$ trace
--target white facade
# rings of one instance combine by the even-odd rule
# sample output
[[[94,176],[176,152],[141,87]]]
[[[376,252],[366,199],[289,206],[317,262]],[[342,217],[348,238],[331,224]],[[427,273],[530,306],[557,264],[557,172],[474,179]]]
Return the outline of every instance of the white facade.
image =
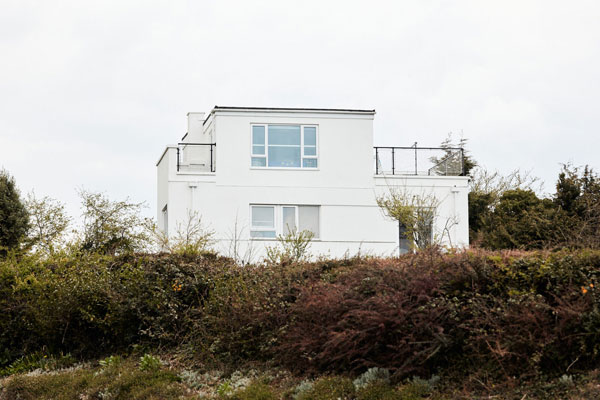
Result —
[[[234,244],[240,257],[251,253],[255,262],[263,256],[266,245],[275,246],[276,240],[272,236],[284,233],[290,223],[299,229],[309,228],[317,234],[310,247],[311,254],[338,257],[360,253],[379,255],[397,255],[399,243],[398,223],[387,218],[376,203],[376,197],[395,187],[419,195],[435,196],[439,203],[433,223],[433,234],[441,239],[444,245],[463,247],[468,245],[468,178],[464,176],[421,175],[419,171],[403,172],[396,169],[393,174],[379,162],[377,169],[373,144],[373,128],[374,110],[334,110],[215,107],[207,116],[203,113],[188,113],[188,132],[178,145],[168,145],[158,161],[158,193],[157,202],[159,227],[173,236],[178,226],[187,220],[190,210],[200,213],[204,225],[215,232],[216,248],[220,253],[232,256]],[[395,158],[397,165],[403,164],[398,149]],[[408,152],[407,159],[413,160],[412,152]]]

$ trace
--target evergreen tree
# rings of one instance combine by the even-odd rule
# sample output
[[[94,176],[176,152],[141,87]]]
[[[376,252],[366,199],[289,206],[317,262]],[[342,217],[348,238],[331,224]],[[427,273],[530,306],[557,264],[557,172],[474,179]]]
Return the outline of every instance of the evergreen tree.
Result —
[[[27,209],[22,201],[14,180],[6,171],[0,169],[0,255],[5,255],[8,250],[18,247],[24,238],[28,230],[29,225],[29,221]]]
[[[582,183],[578,175],[578,171],[565,164],[559,174],[558,180],[556,184],[556,192],[554,199],[555,204],[570,215],[580,215],[581,211],[578,201],[581,195],[582,189]]]
[[[583,169],[564,164],[556,185],[556,193],[553,200],[555,205],[568,217],[564,235],[565,244],[572,247],[581,247],[600,248],[600,178],[587,164]]]
[[[483,246],[492,249],[534,249],[550,247],[555,241],[557,222],[561,221],[551,200],[538,198],[533,191],[517,189],[504,192],[494,210],[484,219],[483,234]]]

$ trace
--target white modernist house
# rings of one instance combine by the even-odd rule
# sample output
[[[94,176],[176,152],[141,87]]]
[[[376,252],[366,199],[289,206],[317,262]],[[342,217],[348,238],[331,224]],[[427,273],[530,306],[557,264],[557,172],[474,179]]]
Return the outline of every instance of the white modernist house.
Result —
[[[159,227],[171,237],[186,223],[192,213],[199,213],[205,226],[215,232],[217,250],[225,254],[240,256],[251,254],[256,261],[264,255],[265,247],[275,245],[277,237],[291,230],[310,230],[315,234],[310,249],[310,253],[339,257],[360,252],[378,255],[392,255],[409,249],[399,223],[390,219],[377,204],[377,197],[395,191],[411,196],[436,199],[430,235],[443,245],[461,247],[468,246],[468,178],[462,174],[462,149],[419,148],[416,144],[410,147],[373,147],[373,130],[374,110],[231,107],[215,106],[211,113],[188,112],[188,130],[179,143],[167,146],[157,162],[158,182],[157,210]]]

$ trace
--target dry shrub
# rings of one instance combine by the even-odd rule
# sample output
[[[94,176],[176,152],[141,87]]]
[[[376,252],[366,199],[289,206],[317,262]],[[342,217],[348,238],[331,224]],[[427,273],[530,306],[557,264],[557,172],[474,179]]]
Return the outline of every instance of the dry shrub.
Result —
[[[316,372],[343,371],[361,371],[371,367],[389,368],[397,378],[415,374],[428,375],[449,366],[465,370],[484,369],[495,376],[534,375],[575,367],[586,368],[598,361],[600,350],[600,323],[599,300],[594,283],[600,262],[598,252],[525,253],[519,252],[494,253],[475,251],[456,254],[424,253],[406,256],[396,260],[383,260],[357,263],[350,268],[340,268],[333,274],[308,282],[302,287],[298,299],[290,308],[290,322],[278,346],[281,362],[296,370]]]
[[[303,288],[298,300],[291,308],[291,323],[279,348],[282,361],[291,368],[312,371],[360,371],[372,367],[390,368],[398,374],[420,373],[443,361],[439,355],[447,355],[453,345],[452,330],[452,310],[443,299],[440,292],[440,281],[434,271],[421,265],[410,266],[412,260],[407,258],[408,264],[397,266],[392,260],[356,265],[341,274],[331,282],[316,281]]]

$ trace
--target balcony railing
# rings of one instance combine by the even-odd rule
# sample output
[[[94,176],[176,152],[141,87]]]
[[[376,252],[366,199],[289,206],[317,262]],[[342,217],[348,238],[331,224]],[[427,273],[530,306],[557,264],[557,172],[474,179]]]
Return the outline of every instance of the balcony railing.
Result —
[[[188,172],[215,172],[216,168],[216,143],[208,143],[204,144],[200,143],[178,143],[177,150],[177,171]]]
[[[374,147],[375,153],[375,173],[378,175],[414,175],[459,176],[464,175],[464,148],[417,147],[416,144],[410,147]]]

